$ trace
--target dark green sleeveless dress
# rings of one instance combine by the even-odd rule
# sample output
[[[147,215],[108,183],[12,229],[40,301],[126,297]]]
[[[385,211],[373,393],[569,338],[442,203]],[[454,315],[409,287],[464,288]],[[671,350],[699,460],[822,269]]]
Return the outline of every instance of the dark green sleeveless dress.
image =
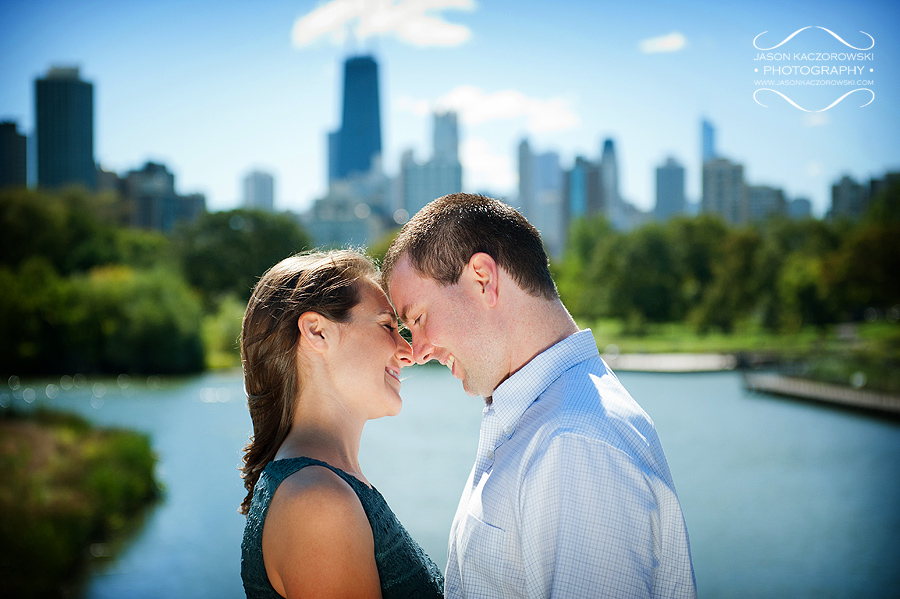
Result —
[[[281,597],[270,584],[265,568],[262,551],[262,537],[264,521],[273,495],[283,480],[306,466],[316,465],[328,468],[348,483],[358,496],[373,531],[375,556],[383,598],[443,598],[443,574],[402,526],[379,492],[347,473],[324,462],[310,458],[300,457],[273,461],[267,465],[256,484],[242,542],[241,574],[246,595],[250,599],[277,599]]]

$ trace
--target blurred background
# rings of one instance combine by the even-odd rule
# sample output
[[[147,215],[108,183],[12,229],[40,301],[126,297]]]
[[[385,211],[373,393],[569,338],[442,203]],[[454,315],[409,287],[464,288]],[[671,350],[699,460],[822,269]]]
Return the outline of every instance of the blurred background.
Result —
[[[894,27],[900,12],[895,2],[757,2],[742,7],[704,2],[534,2],[423,0],[240,3],[196,1],[132,3],[9,0],[0,5],[0,462],[5,483],[0,492],[0,587],[19,596],[242,596],[239,575],[242,485],[236,469],[250,432],[236,346],[244,306],[255,280],[280,258],[312,247],[363,246],[379,258],[400,226],[430,199],[458,191],[483,193],[517,206],[541,232],[562,299],[660,429],[688,521],[701,597],[893,596],[897,593],[900,522],[898,396],[900,388],[900,46]],[[367,473],[428,552],[443,566],[450,521],[477,444],[480,409],[443,370],[417,366],[406,371],[404,415],[368,426],[361,455]],[[760,390],[815,399],[813,403],[779,399]]]

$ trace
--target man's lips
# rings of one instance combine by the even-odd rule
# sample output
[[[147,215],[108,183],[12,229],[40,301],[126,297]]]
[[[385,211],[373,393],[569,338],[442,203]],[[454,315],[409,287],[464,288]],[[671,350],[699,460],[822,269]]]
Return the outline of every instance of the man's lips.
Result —
[[[455,358],[452,356],[448,356],[447,360],[446,358],[445,364],[451,372],[451,374],[455,376],[454,368],[455,364]]]

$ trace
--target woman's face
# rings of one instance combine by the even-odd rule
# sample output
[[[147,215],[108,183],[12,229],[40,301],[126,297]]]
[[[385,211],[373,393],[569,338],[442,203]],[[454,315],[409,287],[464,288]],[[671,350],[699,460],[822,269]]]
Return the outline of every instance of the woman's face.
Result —
[[[360,281],[361,302],[352,309],[350,322],[341,326],[341,339],[331,365],[342,395],[350,401],[349,405],[363,412],[367,419],[397,415],[400,411],[402,404],[400,397],[400,373],[402,368],[412,363],[411,348],[398,332],[395,312],[381,288],[371,281]]]

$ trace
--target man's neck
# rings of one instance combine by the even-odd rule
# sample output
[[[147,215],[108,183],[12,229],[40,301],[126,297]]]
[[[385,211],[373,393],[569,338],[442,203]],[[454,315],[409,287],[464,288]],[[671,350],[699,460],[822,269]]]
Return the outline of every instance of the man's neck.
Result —
[[[510,326],[507,332],[510,353],[509,372],[507,379],[541,353],[578,331],[577,325],[560,300],[551,301],[535,298],[530,298],[511,311],[509,318]]]

